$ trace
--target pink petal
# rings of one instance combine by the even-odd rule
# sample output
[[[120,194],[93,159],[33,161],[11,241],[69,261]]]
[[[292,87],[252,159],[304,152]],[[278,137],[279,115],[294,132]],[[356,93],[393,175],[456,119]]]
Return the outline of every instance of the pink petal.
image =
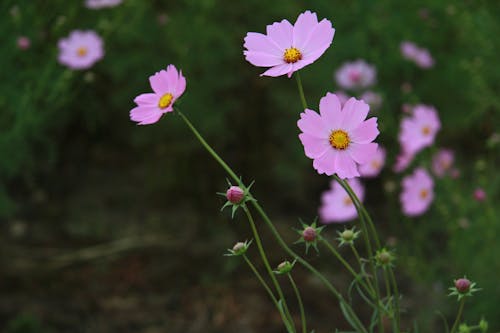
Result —
[[[168,92],[168,87],[166,82],[163,78],[162,72],[166,72],[163,70],[161,71],[156,73],[149,78],[150,83],[151,87],[156,94],[162,95]]]
[[[260,33],[248,32],[244,40],[244,46],[248,51],[253,52],[263,53],[276,56],[282,58],[284,53],[284,49],[282,49],[271,39],[267,36]]]
[[[293,37],[293,27],[290,22],[286,20],[282,20],[281,22],[276,22],[273,24],[267,26],[267,36],[273,40],[279,47],[283,53],[285,49],[292,47]]]
[[[140,122],[138,123],[142,125],[145,124],[151,124],[156,122],[159,120],[163,113],[156,107],[150,107],[138,106],[130,111],[130,119],[133,121]]]
[[[169,64],[166,71],[161,71],[163,78],[167,85],[167,92],[173,93],[177,85],[177,82],[179,78],[179,74],[175,66]]]
[[[301,131],[317,138],[326,138],[329,136],[329,132],[323,120],[319,114],[310,109],[306,109],[303,113],[300,114],[301,118],[298,120],[297,125]]]
[[[174,97],[177,98],[181,96],[184,92],[186,88],[186,80],[184,76],[182,75],[182,71],[179,71],[179,77],[177,83],[177,85],[173,92]]]
[[[321,116],[328,127],[333,130],[340,128],[342,122],[343,116],[341,110],[341,106],[340,101],[336,95],[331,93],[327,93],[324,97],[321,98],[319,107]]]
[[[350,131],[349,134],[353,142],[360,143],[367,143],[371,142],[378,136],[379,132],[377,125],[377,118],[373,117],[363,122],[357,127]]]
[[[327,48],[331,45],[334,37],[335,30],[329,20],[324,19],[315,26],[313,30],[310,34],[310,38],[306,41],[306,45],[302,46],[305,57],[309,56],[313,53],[321,53],[315,58],[317,59],[321,54],[325,52]]]
[[[293,29],[293,45],[301,50],[305,49],[303,47],[309,38],[311,33],[318,23],[318,19],[317,18],[316,13],[312,13],[309,11],[300,14],[295,23]]]
[[[269,67],[278,65],[284,63],[282,56],[277,56],[272,54],[260,52],[248,51],[244,52],[246,60],[252,64],[252,65],[262,67]]]
[[[349,130],[353,129],[359,126],[366,118],[369,111],[369,105],[362,101],[356,99],[352,97],[345,104],[342,111],[344,115],[343,123],[342,124],[342,128]]]
[[[373,159],[375,155],[377,150],[378,144],[374,143],[360,144],[355,143],[351,143],[349,146],[348,152],[352,159],[359,164],[364,164],[369,162]]]
[[[275,77],[287,74],[291,71],[292,67],[292,64],[285,63],[283,64],[272,67],[260,75],[261,76],[268,76]]]
[[[299,138],[302,143],[304,147],[305,155],[308,157],[313,159],[321,156],[328,150],[326,149],[331,149],[327,138],[320,138],[314,137],[305,133],[299,134]]]
[[[347,152],[343,152],[338,154],[336,162],[336,168],[335,173],[342,179],[358,177],[360,176],[357,169],[356,165],[354,161]]]
[[[159,100],[158,95],[157,95],[153,93],[147,93],[137,96],[134,100],[134,101],[137,105],[142,106],[157,106]]]
[[[313,163],[313,167],[317,170],[319,174],[323,174],[323,173],[329,176],[333,175],[336,171],[336,168],[337,152],[329,149],[324,154],[319,157],[314,159]]]

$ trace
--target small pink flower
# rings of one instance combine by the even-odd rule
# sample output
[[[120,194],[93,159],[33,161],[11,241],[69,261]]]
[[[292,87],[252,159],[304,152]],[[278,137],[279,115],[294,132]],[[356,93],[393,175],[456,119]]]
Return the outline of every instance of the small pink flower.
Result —
[[[67,66],[72,69],[86,69],[92,67],[94,63],[101,59],[104,56],[103,43],[102,39],[93,31],[85,31],[73,30],[67,38],[60,39],[58,43],[59,51],[58,61],[62,64]]]
[[[139,125],[144,125],[156,123],[160,119],[163,114],[173,111],[173,106],[176,100],[184,93],[186,86],[186,81],[180,70],[179,73],[174,65],[168,65],[166,70],[162,70],[149,77],[150,85],[154,93],[146,93],[138,96],[133,100],[138,106],[130,111],[130,117],[132,121],[138,122]]]
[[[437,177],[443,177],[451,168],[453,164],[454,158],[454,154],[452,150],[446,149],[442,149],[435,153],[432,159],[432,169],[434,173]]]
[[[323,193],[321,198],[322,204],[319,210],[319,214],[320,218],[323,223],[332,223],[346,222],[357,217],[356,207],[347,193],[338,182],[332,181],[330,190]],[[354,178],[347,181],[358,198],[363,202],[364,196],[364,189],[358,178]]]
[[[330,21],[326,19],[318,22],[316,13],[306,12],[300,14],[293,26],[289,21],[285,20],[268,25],[266,31],[266,35],[260,33],[248,32],[244,40],[245,56],[247,61],[256,66],[261,67],[272,67],[260,75],[276,77],[287,74],[288,78],[296,71],[316,61],[327,49],[332,43],[335,31]]]
[[[412,114],[413,106],[407,103],[404,103],[401,107],[401,111],[406,114],[410,115]]]
[[[382,96],[379,94],[372,91],[367,91],[362,94],[360,98],[368,104],[370,105],[370,110],[373,111],[378,110],[382,104]]]
[[[364,164],[371,160],[376,151],[378,145],[372,142],[378,135],[377,118],[372,118],[365,120],[369,111],[369,106],[364,102],[351,97],[342,108],[339,99],[335,94],[327,93],[320,101],[320,113],[307,109],[301,114],[301,118],[297,124],[302,132],[299,137],[304,147],[305,155],[313,160],[313,166],[319,174],[333,175],[335,172],[341,179],[359,177],[358,164]]]
[[[19,36],[17,40],[17,45],[20,50],[27,50],[31,46],[31,42],[29,38],[25,36]]]
[[[403,57],[409,60],[414,60],[417,53],[419,49],[417,45],[415,43],[408,41],[402,41],[400,45],[400,50]]]
[[[486,198],[486,193],[482,188],[478,188],[474,190],[473,196],[476,201],[481,202],[485,200]]]
[[[415,156],[415,154],[409,153],[404,150],[402,150],[398,156],[396,158],[396,162],[394,166],[393,167],[393,171],[397,173],[399,173],[403,171],[410,165],[413,160]]]
[[[376,152],[372,157],[369,162],[366,163],[359,166],[359,172],[362,177],[376,177],[381,171],[385,163],[386,153],[385,149],[379,146]]]
[[[421,68],[426,69],[433,67],[435,62],[429,51],[427,49],[418,47],[415,43],[407,41],[403,41],[400,45],[400,50],[402,55],[405,59],[413,61],[415,64]]]
[[[404,151],[410,154],[415,154],[425,147],[432,145],[436,135],[441,126],[437,112],[433,107],[424,105],[416,105],[413,110],[412,115],[403,119],[401,125],[399,136],[399,141]]]
[[[118,5],[121,4],[122,0],[86,0],[85,3],[85,7],[89,8],[90,9],[99,9],[109,7],[113,7]]]
[[[402,182],[402,192],[400,196],[400,199],[402,206],[403,213],[408,216],[417,216],[423,214],[429,207],[434,197],[433,187],[434,183],[432,178],[424,168],[416,168],[413,174],[405,177]]]
[[[370,65],[363,60],[360,59],[352,62],[347,62],[344,64],[336,71],[335,76],[337,83],[341,88],[346,89],[353,89],[366,88],[374,84],[376,79],[376,70],[374,66]]]

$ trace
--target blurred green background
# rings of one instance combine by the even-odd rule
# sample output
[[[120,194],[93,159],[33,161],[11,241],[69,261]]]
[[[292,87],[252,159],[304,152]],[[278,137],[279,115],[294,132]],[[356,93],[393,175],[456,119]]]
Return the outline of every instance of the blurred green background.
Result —
[[[286,18],[292,22],[307,8],[332,21],[337,31],[332,45],[318,61],[300,72],[310,106],[316,109],[321,95],[337,89],[332,74],[343,62],[360,58],[376,66],[379,75],[374,90],[383,96],[383,105],[377,113],[381,134],[378,140],[388,149],[388,164],[379,178],[365,182],[367,190],[366,202],[387,244],[397,246],[399,279],[406,310],[402,321],[409,327],[417,319],[422,332],[444,332],[439,312],[450,322],[454,317],[457,301],[446,296],[453,279],[466,275],[484,289],[466,304],[465,319],[475,325],[483,315],[490,323],[491,333],[500,330],[498,307],[500,300],[499,185],[500,69],[499,65],[500,5],[497,1],[257,1],[178,0],[174,1],[126,1],[115,8],[87,10],[81,1],[1,1],[0,40],[0,330],[10,332],[282,332],[279,317],[247,268],[239,260],[221,256],[234,242],[250,238],[250,232],[242,215],[231,221],[228,212],[219,213],[224,200],[215,194],[226,189],[225,174],[196,141],[177,115],[169,114],[152,126],[137,126],[127,118],[135,96],[150,90],[148,76],[172,63],[183,70],[189,84],[180,106],[212,145],[247,182],[255,180],[254,193],[291,243],[300,217],[307,222],[316,216],[321,192],[328,188],[329,177],[316,175],[298,140],[296,122],[301,109],[294,79],[258,77],[262,70],[245,62],[242,41],[248,31],[264,32],[267,24]],[[399,149],[397,139],[402,103],[421,103],[436,106],[443,124],[435,146],[421,153],[414,165],[430,166],[431,153],[441,146],[454,149],[460,178],[436,179],[436,199],[428,214],[412,219],[402,216],[398,202],[400,176],[390,170]],[[71,71],[57,63],[57,41],[75,29],[93,29],[104,38],[106,56],[89,70]],[[335,302],[327,298],[322,287],[299,267],[296,276],[302,287],[311,325],[319,333],[347,327]],[[434,69],[422,70],[400,56],[399,43],[408,39],[429,49],[436,61]],[[307,256],[342,288],[350,283],[336,261],[325,253]],[[263,227],[264,240],[276,265],[285,257]],[[471,193],[479,186],[487,192],[486,202],[475,202]],[[18,36],[29,36],[32,46],[26,51],[16,47]],[[326,228],[331,238],[342,225]]]

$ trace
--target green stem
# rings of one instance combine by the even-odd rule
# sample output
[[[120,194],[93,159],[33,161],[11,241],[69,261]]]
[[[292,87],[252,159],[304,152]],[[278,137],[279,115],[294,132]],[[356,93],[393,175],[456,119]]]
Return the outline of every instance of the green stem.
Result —
[[[278,301],[274,295],[270,288],[261,275],[252,263],[244,253],[243,256],[244,259],[255,275],[270,297],[278,310],[286,327],[288,332],[293,332],[288,321],[285,314],[281,311]]]
[[[307,106],[307,101],[306,101],[303,88],[300,75],[299,72],[296,72],[295,75],[298,87],[300,97],[303,108],[305,109],[309,108]]]
[[[270,265],[266,254],[264,249],[258,232],[253,218],[249,210],[246,205],[242,205],[243,210],[244,210],[252,230],[253,235],[255,239],[259,252],[265,267],[272,281],[279,296],[283,303],[283,307],[288,318],[292,322],[293,322],[283,293],[279,283]],[[295,333],[295,326],[293,330]]]
[[[398,286],[396,281],[394,272],[390,266],[389,268],[389,273],[391,281],[393,288],[394,295],[395,319],[397,331],[398,332],[400,332],[400,319],[399,298],[399,293]]]
[[[454,323],[450,333],[455,333],[456,330],[460,321],[460,319],[462,315],[464,307],[465,302],[465,298],[462,298],[460,302],[459,308],[456,319]]]
[[[301,320],[302,326],[302,333],[307,333],[307,327],[305,313],[303,303],[298,289],[290,273],[287,273],[288,276],[293,289],[296,295],[300,311]]]
[[[363,265],[362,266],[362,261],[357,250],[354,245],[354,244],[351,243],[350,246],[352,250],[361,269]],[[370,279],[367,277],[366,279],[369,286],[373,291],[373,286]]]
[[[359,275],[352,267],[338,252],[327,240],[320,236],[319,239],[330,251],[344,266],[351,274],[362,286],[370,295],[373,299],[374,295],[374,291],[373,289],[368,287],[364,282],[362,276]]]

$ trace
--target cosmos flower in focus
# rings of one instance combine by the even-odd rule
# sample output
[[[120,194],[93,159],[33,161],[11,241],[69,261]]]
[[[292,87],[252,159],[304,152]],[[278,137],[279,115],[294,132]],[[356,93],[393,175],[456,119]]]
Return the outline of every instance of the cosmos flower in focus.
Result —
[[[433,180],[426,170],[422,168],[416,168],[412,174],[402,179],[402,192],[400,196],[400,201],[402,205],[402,210],[405,215],[410,216],[419,216],[426,212],[433,200],[434,196],[433,188],[434,184]]]
[[[316,61],[327,49],[332,43],[335,31],[330,21],[325,18],[318,23],[317,14],[307,11],[300,14],[293,26],[288,20],[283,20],[267,26],[266,31],[266,35],[260,33],[248,32],[244,40],[244,46],[246,49],[244,53],[246,60],[252,64],[259,67],[272,67],[260,75],[276,77],[286,74],[289,78],[296,71]]]
[[[451,170],[454,160],[454,154],[452,150],[446,149],[441,149],[433,155],[432,162],[432,170],[434,174],[438,177],[442,177]]]
[[[354,204],[348,194],[337,181],[332,180],[330,189],[322,194],[321,201],[322,203],[319,209],[320,220],[324,223],[339,223],[349,221],[357,217],[357,212]],[[347,181],[350,186],[361,202],[364,198],[364,189],[361,183],[356,177]]]
[[[144,125],[156,123],[161,117],[165,113],[173,111],[173,106],[176,100],[184,93],[186,86],[186,82],[185,78],[182,74],[182,71],[178,71],[174,65],[168,65],[167,69],[156,73],[149,78],[150,83],[153,93],[145,93],[138,96],[133,100],[138,106],[130,111],[130,117],[132,121],[138,122],[139,125]]]
[[[335,74],[336,81],[339,86],[344,89],[349,89],[347,90],[366,88],[374,84],[376,80],[376,71],[375,67],[367,63],[363,60],[360,59],[352,62],[347,62],[338,69]]]
[[[433,144],[435,137],[441,126],[437,112],[434,107],[423,105],[416,105],[413,109],[412,115],[403,119],[401,123],[399,138],[399,142],[403,150],[408,154],[413,155],[420,151],[420,150]]]
[[[358,164],[368,163],[376,152],[378,144],[372,142],[379,134],[377,118],[372,118],[365,120],[369,111],[369,106],[364,102],[351,97],[342,108],[339,99],[335,94],[328,93],[320,101],[320,113],[307,109],[300,115],[301,117],[297,124],[302,132],[299,137],[304,147],[305,155],[313,160],[313,166],[319,174],[333,175],[335,172],[341,179],[359,177]]]
[[[376,177],[381,171],[385,163],[386,153],[385,149],[379,146],[376,152],[368,162],[359,166],[359,172],[362,177]]]
[[[86,0],[85,3],[85,7],[89,8],[90,9],[99,9],[109,7],[113,7],[118,5],[122,3],[122,0]]]
[[[92,67],[94,63],[103,58],[104,55],[103,42],[99,35],[93,31],[85,31],[73,30],[68,37],[60,39],[58,43],[59,50],[58,61],[62,64],[72,69],[78,69],[76,70],[86,69]]]

